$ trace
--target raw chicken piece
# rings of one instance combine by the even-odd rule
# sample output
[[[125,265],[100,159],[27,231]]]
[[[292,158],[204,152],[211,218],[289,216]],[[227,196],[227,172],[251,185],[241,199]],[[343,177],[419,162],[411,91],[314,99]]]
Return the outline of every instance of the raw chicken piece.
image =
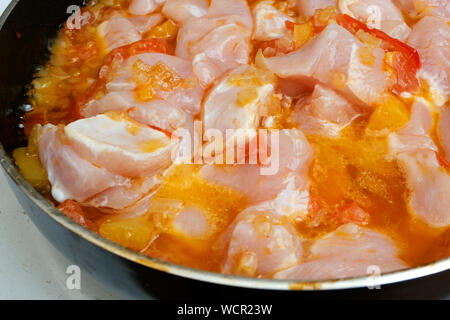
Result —
[[[257,204],[266,201],[270,201],[269,205],[272,211],[280,215],[301,219],[307,212],[309,200],[309,192],[308,169],[312,160],[313,152],[311,147],[302,132],[296,129],[285,129],[278,132],[278,143],[272,146],[273,131],[267,139],[267,146],[271,154],[270,164],[275,169],[268,174],[263,174],[262,168],[268,167],[252,164],[219,166],[211,164],[202,167],[199,174],[207,181],[231,187],[245,195],[251,204]]]
[[[137,85],[136,80],[136,63],[143,66],[145,69],[149,69],[149,76],[163,78],[162,83],[158,83],[158,87],[154,86],[151,88],[154,94],[155,99],[163,99],[173,106],[192,114],[197,114],[200,110],[200,105],[203,95],[203,91],[192,72],[192,66],[190,61],[178,57],[165,54],[155,53],[145,53],[130,57],[117,71],[112,80],[106,84],[107,92],[118,91],[130,91],[136,89]],[[173,88],[165,88],[166,85],[171,86],[172,84]],[[152,70],[153,66],[155,70]]]
[[[348,224],[340,227],[335,231],[316,241],[310,249],[310,255],[303,263],[291,268],[277,273],[274,278],[281,279],[310,280],[315,280],[338,279],[372,275],[374,270],[385,273],[406,268],[407,266],[403,261],[398,258],[398,250],[391,239],[381,233],[365,228],[360,227],[354,224]]]
[[[85,117],[90,117],[110,111],[127,111],[130,117],[143,124],[158,128],[171,132],[179,128],[187,128],[193,120],[187,113],[180,109],[163,100],[157,99],[146,102],[139,102],[135,99],[135,95],[133,91],[114,91],[107,94],[99,100],[93,100],[86,105],[81,114]]]
[[[209,236],[210,230],[210,223],[207,214],[198,208],[194,207],[187,207],[177,214],[173,221],[173,226],[176,232],[181,234],[186,237],[193,238],[204,238]]]
[[[433,227],[446,227],[450,225],[450,175],[446,169],[442,167],[436,156],[436,152],[426,151],[422,151],[414,152],[412,151],[398,155],[398,159],[405,169],[408,183],[412,193],[411,197],[409,201],[409,206],[412,213],[422,218]]]
[[[146,15],[153,12],[157,9],[164,3],[167,1],[165,0],[132,0],[129,7],[129,12],[134,15]]]
[[[440,142],[444,150],[447,161],[449,161],[450,163],[450,107],[445,107],[442,111],[440,117],[439,130],[439,134]]]
[[[139,105],[128,110],[128,114],[135,120],[143,124],[158,128],[170,132],[172,132],[180,128],[185,128],[189,129],[193,124],[193,119],[191,115],[177,108],[163,100],[156,99],[148,102],[140,106]]]
[[[255,67],[244,65],[232,71],[219,83],[214,87],[206,98],[203,105],[203,120],[205,131],[209,129],[216,129],[224,133],[228,129],[258,129],[259,123],[262,110],[260,110],[264,105],[270,103],[270,98],[274,91],[275,79],[272,77],[266,79],[262,78],[265,74],[259,72]]]
[[[152,216],[153,223],[158,233],[170,234],[170,235],[183,238],[183,240],[203,240],[207,239],[221,231],[223,227],[219,230],[218,226],[221,222],[217,217],[209,211],[191,203],[185,203],[181,200],[166,198],[159,198],[157,197],[153,199],[148,211]]]
[[[302,257],[303,251],[301,240],[291,225],[264,208],[254,207],[256,208],[250,208],[239,214],[224,235],[222,240],[229,244],[226,249],[226,256],[221,271],[225,273],[247,276],[270,276],[275,273],[298,264]]]
[[[429,15],[440,16],[450,18],[450,2],[447,0],[394,0],[394,3],[401,9],[407,12],[412,16],[425,15]]]
[[[404,169],[407,182],[411,191],[409,202],[409,208],[412,214],[419,216],[433,227],[444,227],[450,225],[450,173],[442,166],[437,157],[437,148],[430,136],[430,130],[433,123],[430,112],[426,104],[420,101],[416,101],[413,108],[410,122],[406,126],[396,133],[389,135],[389,142],[390,150],[396,157]]]
[[[398,153],[423,150],[436,151],[438,150],[430,136],[430,131],[433,124],[432,114],[425,103],[419,100],[414,103],[410,119],[407,125],[398,132],[390,135],[389,140],[391,151]]]
[[[93,164],[79,156],[67,142],[63,129],[49,124],[43,127],[42,134],[39,145],[40,157],[41,161],[47,172],[49,180],[52,186],[52,197],[59,202],[71,199],[82,202],[95,195],[109,188],[120,186],[126,187],[130,185],[130,180],[120,175],[114,174],[99,166]]]
[[[159,13],[146,16],[136,16],[128,17],[120,15],[114,15],[108,20],[99,25],[97,30],[101,38],[105,40],[106,46],[110,51],[119,47],[131,44],[142,39],[142,35],[155,26],[161,23],[164,19],[163,15]]]
[[[390,87],[392,81],[383,69],[385,52],[380,48],[368,49],[373,60],[369,63],[362,63],[360,49],[365,47],[358,39],[345,29],[335,24],[330,24],[322,33],[298,50],[283,56],[269,58],[265,59],[268,68],[280,77],[296,79],[301,84],[309,84],[315,81],[328,85],[339,91],[352,103],[363,105],[371,105],[376,102],[377,98]]]
[[[311,97],[305,101],[299,100],[292,115],[293,122],[299,125],[304,132],[334,137],[339,136],[340,132],[354,120],[363,114],[358,107],[354,106],[333,90],[319,84],[315,86]]]
[[[324,9],[330,6],[337,8],[337,0],[297,0],[297,9],[300,15],[307,16],[313,16],[316,10],[319,9]]]
[[[407,24],[404,22],[402,12],[389,0],[341,0],[339,3],[339,7],[342,12],[362,21],[372,28],[380,29],[392,37],[404,41],[411,31]]]
[[[126,18],[121,16],[113,16],[113,17],[99,25],[98,30],[100,36],[104,39],[109,50],[111,50],[141,40],[141,35],[136,28],[132,22]]]
[[[434,100],[437,105],[442,105],[447,101],[450,94],[450,27],[446,19],[438,17],[428,16],[420,20],[414,27],[408,39],[408,44],[418,50],[422,63],[422,68],[418,76],[427,80],[430,86],[430,90]]]
[[[259,41],[268,41],[281,38],[287,33],[286,21],[294,22],[294,19],[291,18],[278,10],[273,6],[272,6],[270,1],[264,1],[259,3],[253,8],[252,12],[253,14],[255,27],[253,39]]]
[[[152,176],[150,177],[133,179],[129,185],[125,186],[114,186],[98,194],[83,203],[102,210],[102,212],[111,213],[128,214],[133,213],[135,216],[143,214],[147,211],[137,213],[136,210],[137,205],[143,197],[151,192],[153,196],[154,191],[160,184],[160,179],[156,176]]]
[[[164,16],[159,13],[158,13],[146,16],[136,16],[128,18],[129,21],[132,22],[136,29],[140,34],[142,34],[148,31],[155,26],[163,22],[164,20]]]
[[[250,52],[250,40],[253,26],[252,17],[246,1],[242,0],[213,0],[206,15],[197,19],[192,19],[183,25],[179,31],[177,41],[176,55],[182,58],[193,60],[194,73],[199,79],[201,84],[205,87],[209,86],[214,80],[222,75],[226,72],[243,64],[247,64]]]
[[[152,176],[159,173],[171,164],[171,152],[176,146],[164,133],[139,124],[121,113],[116,114],[101,115],[76,121],[66,126],[64,130],[68,140],[72,147],[84,158],[92,162],[101,166],[114,173],[126,176],[133,177]]]
[[[243,26],[247,29],[251,31],[253,27],[253,21],[251,13],[246,0],[211,0],[209,9],[208,16],[212,18],[223,18],[227,19],[234,20],[234,22]]]
[[[208,0],[168,0],[164,6],[162,11],[164,15],[181,25],[185,24],[190,20],[194,18],[198,18],[202,17],[207,14],[208,10]]]

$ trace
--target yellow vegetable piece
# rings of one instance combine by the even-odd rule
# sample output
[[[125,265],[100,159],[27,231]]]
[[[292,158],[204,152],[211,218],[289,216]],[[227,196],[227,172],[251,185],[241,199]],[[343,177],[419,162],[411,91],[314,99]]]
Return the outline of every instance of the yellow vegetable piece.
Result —
[[[297,49],[303,46],[313,35],[313,27],[311,22],[306,22],[308,23],[300,24],[296,24],[294,27],[294,32],[295,48]]]
[[[384,97],[371,116],[366,130],[373,131],[378,131],[383,130],[394,131],[406,125],[409,119],[409,114],[408,110],[403,102],[399,99],[393,95],[389,95]]]
[[[29,152],[28,148],[24,147],[13,150],[13,156],[18,167],[21,173],[26,180],[34,187],[38,189],[43,188],[47,185],[48,181],[47,174],[40,161],[38,156]]]
[[[99,229],[99,233],[106,238],[123,246],[133,250],[140,251],[146,248],[154,236],[153,227],[150,222],[142,218],[134,218],[130,219],[109,219],[102,224]]]
[[[172,40],[175,39],[176,36],[178,32],[178,28],[176,24],[171,20],[169,19],[163,23],[151,29],[149,33],[146,36],[146,38],[156,38]]]

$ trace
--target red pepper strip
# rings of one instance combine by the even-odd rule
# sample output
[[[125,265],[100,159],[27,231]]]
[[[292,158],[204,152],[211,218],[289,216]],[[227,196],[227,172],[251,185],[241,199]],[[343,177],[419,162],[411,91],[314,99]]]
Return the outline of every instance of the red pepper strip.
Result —
[[[345,14],[336,15],[336,22],[353,34],[356,34],[360,29],[382,40],[382,48],[387,52],[395,52],[394,59],[391,66],[396,72],[396,83],[393,88],[396,92],[413,91],[419,87],[419,83],[416,77],[417,72],[421,66],[420,57],[417,50],[398,40],[391,37],[382,31],[377,29],[371,29],[365,24]]]
[[[450,162],[444,157],[437,152],[434,153],[436,153],[436,157],[441,166],[445,168],[450,169]]]
[[[61,212],[62,212],[68,217],[72,219],[79,224],[91,230],[92,231],[96,232],[98,228],[97,227],[94,222],[87,218],[81,207],[74,201],[72,200],[66,200],[57,207]]]

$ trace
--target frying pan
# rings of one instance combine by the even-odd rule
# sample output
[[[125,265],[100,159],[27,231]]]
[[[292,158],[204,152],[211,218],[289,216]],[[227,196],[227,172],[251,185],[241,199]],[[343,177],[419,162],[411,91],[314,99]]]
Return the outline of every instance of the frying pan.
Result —
[[[17,198],[33,222],[49,241],[71,261],[93,277],[123,296],[129,298],[225,298],[256,297],[289,299],[312,298],[449,298],[450,292],[450,257],[427,265],[373,277],[371,276],[348,279],[310,282],[247,278],[203,271],[190,268],[143,255],[120,246],[79,225],[56,209],[54,205],[43,197],[26,182],[20,174],[11,159],[10,152],[15,148],[26,145],[26,141],[20,123],[20,119],[29,106],[26,94],[30,82],[37,68],[45,63],[49,57],[49,47],[57,31],[68,17],[67,8],[71,5],[85,5],[83,0],[13,0],[0,19],[0,162],[7,174],[9,184]],[[370,290],[366,287],[380,284],[382,290]]]

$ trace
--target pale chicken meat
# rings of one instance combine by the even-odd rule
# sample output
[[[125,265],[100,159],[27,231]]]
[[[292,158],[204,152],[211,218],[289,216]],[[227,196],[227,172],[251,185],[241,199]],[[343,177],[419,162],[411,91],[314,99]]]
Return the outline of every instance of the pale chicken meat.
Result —
[[[132,0],[128,9],[131,14],[136,15],[146,15],[153,12],[163,5],[166,1],[167,0]]]
[[[202,17],[207,14],[209,4],[207,0],[168,0],[165,4],[162,10],[163,14],[179,24],[182,25],[188,22],[189,20]]]
[[[335,231],[316,241],[309,249],[309,253],[299,265],[277,273],[274,278],[283,279],[290,279],[311,281],[316,280],[338,279],[367,276],[395,271],[408,267],[398,256],[399,252],[392,240],[384,234],[365,228],[360,227],[354,224],[348,224],[340,227]]]
[[[275,273],[298,264],[302,257],[303,251],[301,240],[292,227],[284,222],[271,212],[262,208],[254,207],[242,212],[231,225],[223,237],[227,243],[226,250],[226,256],[221,271],[227,273],[248,276],[270,276]]]
[[[188,20],[181,28],[178,34],[176,50],[176,55],[185,59],[192,59],[194,62],[194,73],[199,79],[201,84],[205,87],[209,86],[212,82],[226,72],[239,66],[248,63],[249,56],[251,48],[250,43],[253,25],[253,21],[251,13],[246,1],[240,0],[234,0],[230,1],[222,0],[213,0],[208,10],[207,14],[200,18]]]
[[[353,105],[340,95],[333,90],[319,84],[315,86],[312,96],[305,99],[300,99],[297,104],[292,115],[293,122],[298,125],[305,133],[316,134],[332,137],[337,137],[343,129],[352,123],[352,121],[364,114],[358,106]]]
[[[98,28],[99,35],[104,39],[107,47],[110,50],[141,40],[141,35],[138,31],[135,26],[131,21],[124,17],[120,16],[114,16],[107,21],[103,22]]]
[[[122,111],[127,112],[129,116],[140,123],[162,129],[171,132],[179,128],[184,128],[189,127],[192,121],[192,117],[186,112],[162,99],[156,99],[145,102],[141,102],[136,100],[134,91],[112,91],[100,99],[90,101],[84,108],[82,112],[83,116],[90,117],[110,111]]]
[[[215,231],[215,224],[214,217],[208,211],[193,204],[188,204],[176,199],[164,198],[154,198],[148,210],[152,215],[153,221],[158,233],[163,234],[168,234],[174,236],[183,238],[189,241],[205,240],[212,236]]]
[[[422,66],[419,76],[425,79],[429,83],[433,99],[436,104],[442,105],[447,101],[450,94],[450,26],[445,18],[428,16],[420,20],[414,27],[408,39],[408,44],[415,48],[419,53],[421,58]]]
[[[95,165],[78,155],[75,151],[72,146],[68,144],[63,129],[49,124],[44,126],[39,146],[40,154],[40,158],[48,174],[49,180],[52,186],[52,195],[56,201],[62,202],[68,199],[72,199],[82,202],[109,188],[119,186],[130,186],[130,179],[110,172],[104,168]]]
[[[161,186],[161,180],[156,176],[152,177],[134,179],[129,187],[122,188],[118,187],[110,188],[90,199],[83,206],[92,207],[104,214],[112,215],[123,218],[140,218],[145,217],[148,212],[155,195]]]
[[[63,129],[69,142],[78,153],[84,158],[105,168],[114,173],[131,177],[136,177],[155,174],[168,167],[171,164],[170,157],[172,150],[176,146],[163,132],[155,130],[131,120],[121,114],[107,114],[84,119],[73,122]]]
[[[163,22],[165,18],[164,17],[163,15],[159,13],[155,13],[150,15],[129,17],[128,20],[133,24],[136,29],[141,35],[149,31],[154,27],[158,25]]]
[[[405,22],[401,10],[396,7],[390,0],[339,0],[339,9],[344,13],[361,20],[366,23],[369,27],[378,29],[383,31],[392,37],[403,41],[407,38],[411,30]]]
[[[203,166],[199,173],[205,180],[232,188],[244,194],[252,205],[268,201],[268,205],[278,214],[296,219],[302,219],[307,213],[309,201],[309,188],[308,171],[313,155],[312,149],[302,132],[296,129],[289,130],[285,129],[275,135],[276,139],[272,140],[274,134],[267,136],[267,144],[271,154],[267,159],[269,163],[265,165],[249,164],[220,166],[214,164]],[[263,169],[267,169],[267,174]]]
[[[129,184],[122,186],[114,186],[99,193],[83,202],[83,204],[97,208],[106,213],[115,214],[124,214],[132,216],[139,216],[146,213],[148,208],[148,202],[145,204],[146,197],[151,197],[158,188],[160,186],[161,180],[158,176],[149,176],[151,177],[138,178],[132,179]],[[143,208],[139,207],[144,203]]]
[[[292,78],[303,83],[319,82],[329,86],[342,93],[350,102],[365,105],[372,105],[382,93],[387,91],[392,81],[383,68],[385,54],[383,50],[379,48],[370,49],[373,60],[370,64],[366,64],[362,61],[359,52],[365,45],[345,29],[335,24],[330,24],[320,35],[308,42],[305,46],[298,50],[283,56],[269,58],[265,59],[268,68],[282,78]]]
[[[434,142],[430,136],[430,132],[433,121],[429,108],[426,103],[420,101],[416,101],[413,107],[411,118],[408,124],[396,133],[391,134],[389,138],[389,143],[391,150],[405,170],[407,182],[411,191],[409,198],[409,209],[413,215],[417,215],[431,225],[435,227],[445,227],[450,225],[450,175],[448,170],[440,162],[438,158],[438,149]]]
[[[121,91],[132,91],[136,89],[139,84],[146,85],[151,85],[152,94],[147,100],[157,99],[161,99],[166,101],[176,107],[192,114],[197,114],[200,110],[200,105],[203,94],[203,90],[199,85],[197,80],[192,71],[192,67],[190,61],[166,54],[154,53],[145,53],[130,57],[115,73],[110,81],[105,85],[108,92]],[[148,82],[151,77],[155,78],[153,83]]]
[[[282,12],[278,10],[272,5],[270,1],[264,1],[258,3],[252,10],[254,21],[255,27],[254,32],[253,39],[259,41],[267,41],[282,38],[287,32],[286,21],[293,22],[295,20]]]
[[[164,16],[159,13],[150,15],[136,16],[129,17],[122,15],[114,15],[109,19],[99,25],[97,29],[99,35],[104,41],[109,51],[123,46],[131,44],[142,39],[142,35],[157,25],[164,21]]]
[[[252,66],[244,65],[230,72],[223,80],[213,87],[211,91],[206,98],[203,105],[203,122],[205,130],[212,129],[216,129],[224,133],[228,129],[257,129],[263,112],[264,105],[270,104],[274,90],[275,82],[274,78],[264,72]]]

